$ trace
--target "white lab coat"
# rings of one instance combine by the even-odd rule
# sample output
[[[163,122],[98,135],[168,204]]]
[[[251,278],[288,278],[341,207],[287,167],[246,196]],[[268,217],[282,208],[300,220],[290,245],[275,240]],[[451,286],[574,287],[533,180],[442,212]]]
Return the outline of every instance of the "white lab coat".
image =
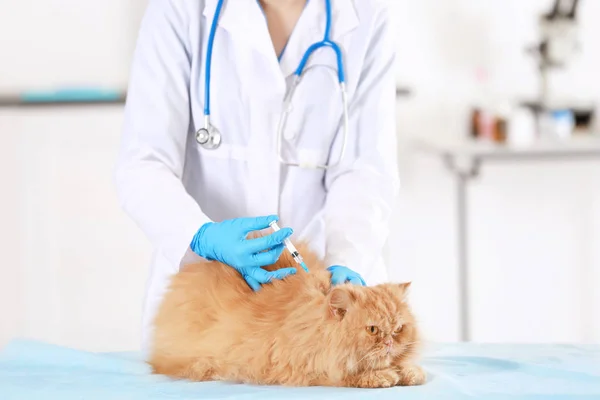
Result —
[[[324,1],[309,1],[290,39],[280,63],[274,51],[263,14],[256,0],[225,0],[214,43],[211,90],[211,121],[222,133],[222,144],[217,150],[206,150],[195,142],[195,133],[203,124],[205,48],[217,0],[150,0],[141,25],[130,79],[121,149],[116,174],[117,191],[123,208],[149,238],[154,248],[144,309],[143,348],[148,345],[152,319],[172,274],[195,257],[189,249],[190,240],[203,223],[238,217],[278,214],[282,225],[294,228],[294,240],[307,240],[328,265],[344,265],[360,273],[369,285],[388,279],[381,255],[388,233],[388,221],[398,187],[396,152],[394,45],[385,2],[381,0],[333,0],[332,39],[343,48],[349,103],[349,135],[346,156],[342,164],[328,171],[280,167],[276,150],[276,131],[284,97],[294,71],[308,46],[322,39],[325,25]],[[294,96],[293,109],[287,124],[285,155],[324,163],[331,149],[333,160],[337,159],[342,135],[333,136],[340,130],[342,110],[335,72],[326,68],[337,66],[332,49],[321,49],[312,56],[306,73]]]

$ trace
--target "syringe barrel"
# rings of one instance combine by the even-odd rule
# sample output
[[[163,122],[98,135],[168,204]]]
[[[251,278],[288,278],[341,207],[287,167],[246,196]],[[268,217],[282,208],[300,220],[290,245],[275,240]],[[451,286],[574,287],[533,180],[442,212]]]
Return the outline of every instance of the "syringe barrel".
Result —
[[[297,250],[289,238],[285,238],[284,243],[285,247],[288,249],[293,256],[299,256],[299,254]],[[270,227],[275,231],[279,231],[280,229],[276,222],[277,221],[274,221],[270,223]]]

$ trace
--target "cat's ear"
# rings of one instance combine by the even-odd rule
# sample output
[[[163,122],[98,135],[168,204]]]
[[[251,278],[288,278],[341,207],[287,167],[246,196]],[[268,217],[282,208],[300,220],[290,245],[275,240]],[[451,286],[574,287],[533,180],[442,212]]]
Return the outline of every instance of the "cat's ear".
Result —
[[[401,291],[406,294],[411,286],[412,282],[407,282],[399,284]]]
[[[342,319],[345,315],[348,310],[353,304],[356,300],[356,294],[350,285],[343,285],[345,286],[334,287],[331,291],[329,295],[329,308],[333,316]]]
[[[406,282],[404,283],[397,284],[393,284],[392,283],[391,288],[395,296],[397,296],[401,301],[405,301],[407,298],[409,290],[410,287],[412,282]]]

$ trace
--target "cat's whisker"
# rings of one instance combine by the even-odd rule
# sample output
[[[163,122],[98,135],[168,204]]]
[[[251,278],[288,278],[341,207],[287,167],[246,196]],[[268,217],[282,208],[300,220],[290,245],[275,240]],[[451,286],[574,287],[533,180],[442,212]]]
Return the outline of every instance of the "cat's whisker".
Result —
[[[374,355],[376,352],[376,350],[373,350],[369,352],[359,360],[358,360],[356,364],[358,364],[366,358],[366,357]]]
[[[402,346],[406,347],[414,345],[420,343],[418,342],[415,341],[415,342],[402,343]]]
[[[376,364],[376,360],[374,359],[372,359],[370,364],[369,365],[369,371],[371,371],[371,372],[375,370]]]

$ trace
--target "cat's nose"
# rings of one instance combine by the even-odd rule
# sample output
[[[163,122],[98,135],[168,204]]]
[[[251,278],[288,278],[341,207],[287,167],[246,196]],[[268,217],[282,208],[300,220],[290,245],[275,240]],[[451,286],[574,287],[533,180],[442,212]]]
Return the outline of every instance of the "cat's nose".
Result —
[[[393,339],[391,338],[387,338],[384,342],[384,344],[388,347],[392,347],[393,343]]]

